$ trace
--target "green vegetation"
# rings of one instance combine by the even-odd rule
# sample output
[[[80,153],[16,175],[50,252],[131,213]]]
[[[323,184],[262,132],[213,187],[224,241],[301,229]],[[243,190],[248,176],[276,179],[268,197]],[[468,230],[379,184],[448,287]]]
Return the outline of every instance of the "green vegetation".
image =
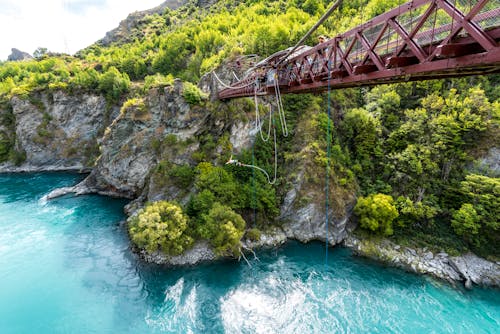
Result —
[[[191,105],[195,105],[199,104],[204,100],[206,100],[208,96],[204,93],[195,85],[189,82],[185,82],[183,86],[183,96],[187,103]]]
[[[226,255],[231,254],[237,257],[240,253],[240,241],[244,234],[246,225],[245,222],[241,216],[233,211],[230,207],[215,202],[209,213],[203,216],[204,223],[198,232],[205,238],[209,240],[211,244],[215,249],[216,253],[220,255]]]
[[[182,213],[182,208],[175,204],[165,201],[150,203],[138,212],[136,216],[131,217],[129,221],[129,231],[132,241],[140,248],[142,248],[151,253],[161,250],[165,254],[176,255],[180,254],[192,245],[193,239],[187,234],[188,220],[186,216]]]
[[[499,179],[485,167],[478,168],[472,163],[491,148],[500,146],[500,75],[385,85],[369,88],[344,89],[332,92],[333,119],[326,117],[326,95],[292,95],[284,97],[284,105],[291,136],[284,138],[279,132],[278,179],[271,187],[262,173],[223,164],[232,150],[226,130],[218,132],[208,129],[189,140],[199,142],[199,149],[191,153],[191,165],[177,165],[168,158],[184,152],[189,144],[173,134],[155,139],[150,145],[161,160],[152,176],[158,187],[178,187],[184,196],[194,191],[184,208],[171,204],[186,221],[166,218],[167,231],[178,223],[183,232],[168,245],[153,225],[139,224],[139,218],[134,218],[132,235],[140,235],[135,244],[148,250],[162,250],[174,254],[188,247],[194,239],[208,238],[219,254],[237,254],[245,226],[240,217],[262,229],[268,223],[275,223],[283,197],[293,184],[303,176],[303,187],[297,196],[299,204],[324,201],[322,191],[327,173],[327,143],[331,146],[330,185],[332,205],[338,218],[344,215],[350,197],[361,196],[355,209],[365,233],[384,234],[401,244],[443,249],[453,254],[470,249],[482,255],[499,257]],[[134,26],[128,36],[122,36],[109,46],[94,44],[73,57],[62,55],[50,56],[46,49],[37,50],[36,59],[24,62],[5,62],[0,64],[0,162],[10,160],[19,165],[27,155],[15,150],[14,114],[8,107],[14,95],[39,107],[44,119],[37,129],[37,140],[44,142],[51,138],[51,120],[35,97],[40,90],[62,90],[68,93],[91,92],[105,96],[110,107],[126,100],[122,107],[122,113],[134,112],[133,117],[147,117],[147,108],[143,99],[149,90],[173,85],[175,77],[183,79],[183,97],[191,105],[202,105],[213,118],[230,119],[246,118],[254,107],[252,100],[243,99],[224,103],[210,103],[196,85],[201,76],[214,69],[224,61],[242,55],[256,53],[264,57],[294,44],[318,19],[332,2],[324,0],[250,0],[240,1],[222,0],[207,8],[200,8],[194,0],[178,10],[168,10],[141,18]],[[320,34],[334,36],[402,3],[395,0],[357,0],[343,2],[341,7],[305,44],[313,45]],[[273,144],[257,137],[253,150],[245,150],[236,157],[239,161],[273,171]],[[251,230],[246,235],[251,239],[257,238],[258,233]],[[88,152],[95,152],[97,147],[88,147]],[[276,118],[275,127],[282,126]]]
[[[375,194],[367,197],[363,197],[359,198],[354,211],[360,218],[360,225],[362,228],[381,233],[384,235],[393,235],[392,221],[399,215],[394,203],[393,196],[381,194]]]
[[[399,215],[396,219],[397,224],[394,228],[394,240],[403,243],[419,243],[426,239],[428,247],[453,249],[455,253],[463,250],[465,245],[482,255],[499,256],[499,252],[489,245],[499,240],[498,221],[500,202],[493,200],[498,197],[498,178],[471,174],[467,174],[474,157],[485,153],[489,147],[497,145],[500,125],[498,95],[489,85],[498,79],[481,77],[443,81],[433,81],[382,86],[371,89],[361,102],[361,106],[348,109],[338,129],[342,144],[347,146],[362,193],[366,195],[381,193],[394,196]]]

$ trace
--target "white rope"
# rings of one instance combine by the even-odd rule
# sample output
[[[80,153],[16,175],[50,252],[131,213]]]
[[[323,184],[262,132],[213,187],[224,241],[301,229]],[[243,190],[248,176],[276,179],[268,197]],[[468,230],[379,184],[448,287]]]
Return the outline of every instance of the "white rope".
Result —
[[[255,106],[256,122],[256,126],[259,131],[261,138],[264,142],[268,142],[268,141],[270,137],[270,133],[272,125],[272,109],[270,109],[269,116],[269,121],[268,130],[266,138],[265,139],[263,134],[262,127],[262,122],[260,116],[259,105],[257,95],[257,86],[254,92],[254,102]]]
[[[241,81],[240,80],[237,75],[236,75],[234,71],[232,71],[232,73],[234,77],[237,81]]]
[[[242,163],[237,160],[232,160],[232,156],[226,164],[234,164],[238,166],[243,167],[252,168],[261,171],[266,177],[269,184],[271,185],[275,184],[275,183],[277,179],[277,149],[276,130],[274,126],[273,125],[274,146],[274,177],[272,181],[268,172],[262,168],[255,165],[247,164]]]
[[[279,80],[277,72],[275,75],[274,86],[277,103],[278,111],[279,116],[283,135],[284,137],[288,137],[289,134],[287,125],[286,121],[286,117],[283,105],[282,100],[281,94],[279,86]]]
[[[254,85],[254,82],[252,82],[248,84],[247,85],[234,87],[235,86],[230,86],[224,83],[218,76],[215,72],[216,71],[212,71],[212,73],[217,80],[224,88],[231,89],[237,89],[244,88],[249,86]]]

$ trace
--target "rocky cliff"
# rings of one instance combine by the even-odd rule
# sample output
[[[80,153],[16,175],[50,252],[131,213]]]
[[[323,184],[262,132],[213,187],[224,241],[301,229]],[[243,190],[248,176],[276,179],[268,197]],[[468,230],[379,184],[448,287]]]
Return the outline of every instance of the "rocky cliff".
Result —
[[[92,167],[98,154],[98,142],[106,126],[116,113],[118,108],[109,107],[104,97],[87,93],[79,93],[71,94],[61,91],[53,92],[39,92],[33,93],[28,97],[13,97],[10,102],[9,108],[1,111],[3,122],[0,131],[13,142],[15,151],[19,156],[16,165],[11,162],[0,164],[0,171],[74,170],[78,171],[87,170]],[[7,119],[14,124],[5,125]]]
[[[1,125],[0,131],[14,138],[16,150],[25,153],[25,161],[19,166],[2,164],[0,171],[77,170],[88,168],[95,162],[90,174],[83,182],[75,187],[55,191],[49,198],[70,192],[83,193],[93,192],[133,199],[127,208],[130,215],[147,202],[165,199],[186,203],[195,188],[180,186],[165,177],[162,168],[185,165],[194,166],[202,159],[207,159],[216,165],[222,165],[230,153],[238,153],[252,146],[258,133],[255,124],[253,105],[246,100],[224,103],[204,101],[198,104],[188,103],[184,95],[185,85],[178,79],[172,85],[151,89],[144,98],[123,106],[120,111],[117,106],[110,108],[103,97],[86,93],[72,95],[61,91],[36,93],[27,98],[14,97],[10,102],[11,108],[1,110],[2,119],[13,119],[13,126]],[[328,239],[331,245],[343,243],[361,255],[372,257],[414,272],[426,273],[451,281],[463,281],[469,286],[473,283],[498,286],[499,265],[484,261],[470,254],[453,258],[445,254],[430,254],[424,250],[404,250],[389,242],[372,244],[348,235],[354,227],[348,221],[355,200],[353,188],[349,184],[340,186],[336,176],[332,175],[332,191],[330,199],[328,235],[326,235],[324,196],[324,171],[315,164],[312,148],[305,144],[311,115],[305,112],[296,121],[301,125],[293,135],[288,144],[292,148],[282,171],[284,179],[279,216],[264,229],[259,241],[243,240],[244,249],[278,246],[290,238],[305,242]],[[202,241],[181,256],[141,253],[147,261],[170,264],[192,264],[213,259],[215,255],[208,244]],[[207,152],[205,140],[209,135],[216,144]],[[205,155],[200,159],[202,150]]]

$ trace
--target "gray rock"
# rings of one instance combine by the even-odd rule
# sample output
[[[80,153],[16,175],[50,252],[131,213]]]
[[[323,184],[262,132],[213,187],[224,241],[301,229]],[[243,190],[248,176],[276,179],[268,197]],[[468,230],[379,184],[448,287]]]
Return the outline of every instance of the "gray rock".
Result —
[[[144,101],[148,112],[137,112],[133,109],[119,115],[107,129],[101,142],[101,155],[91,175],[83,182],[90,188],[96,189],[99,193],[131,198],[137,198],[145,188],[147,191],[150,174],[161,158],[154,148],[154,142],[163,140],[167,135],[174,136],[180,141],[190,138],[201,128],[205,120],[205,116],[200,108],[191,108],[182,96],[183,85],[178,79],[173,85],[162,90],[158,89],[151,90]],[[185,148],[182,154],[172,154],[168,157],[171,162],[178,164],[190,163],[191,152],[198,146],[197,142],[194,146]],[[150,197],[154,197],[155,193],[149,193]]]
[[[253,241],[246,239],[242,241],[243,248],[246,249],[270,248],[274,248],[283,244],[287,241],[287,237],[283,230],[277,227],[274,227],[265,232],[261,232],[261,238],[257,241]]]
[[[33,59],[33,58],[30,54],[19,50],[15,48],[13,48],[11,49],[11,53],[8,57],[7,60],[10,61],[21,61],[26,60]]]
[[[494,147],[489,150],[488,154],[479,160],[479,165],[480,169],[486,169],[486,171],[495,175],[500,175],[500,148],[496,147]]]
[[[190,265],[194,265],[202,262],[215,260],[216,256],[209,244],[205,241],[201,241],[196,243],[193,247],[182,254],[177,256],[170,256],[160,252],[155,252],[154,254],[150,254],[145,251],[140,251],[140,256],[146,261],[151,263],[169,265],[177,266]]]
[[[355,236],[349,235],[344,242],[345,246],[350,248],[357,254],[364,256],[420,274],[429,274],[435,277],[446,280],[451,283],[463,282],[467,288],[471,288],[473,283],[479,285],[494,287],[500,287],[500,266],[497,264],[478,257],[471,253],[466,254],[457,257],[449,258],[447,254],[442,252],[435,256],[432,252],[427,252],[422,249],[415,250],[410,248],[401,249],[397,249],[393,243],[387,240],[359,240]]]
[[[96,156],[97,139],[108,122],[106,116],[106,102],[104,97],[85,93],[81,94],[70,95],[60,90],[53,93],[36,93],[28,99],[13,97],[10,102],[15,120],[15,132],[11,135],[16,137],[15,146],[17,151],[26,152],[26,161],[20,166],[14,166],[8,163],[0,166],[0,172],[25,171],[49,171],[70,170],[83,171],[88,169],[92,164]]]
[[[449,264],[466,280],[470,280],[474,283],[479,285],[496,286],[500,286],[500,267],[498,264],[491,262],[479,257],[472,253],[468,253],[461,256],[449,258]]]

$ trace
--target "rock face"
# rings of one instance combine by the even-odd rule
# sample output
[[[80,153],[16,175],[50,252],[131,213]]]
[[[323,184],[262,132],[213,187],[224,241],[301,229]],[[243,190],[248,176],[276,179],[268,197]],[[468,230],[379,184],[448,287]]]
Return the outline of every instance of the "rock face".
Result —
[[[164,145],[162,141],[167,137],[171,142],[165,142],[165,146],[190,138],[199,130],[208,114],[199,107],[191,107],[182,96],[183,86],[181,80],[176,80],[173,86],[169,86],[162,89],[154,89],[150,91],[144,102],[146,110],[142,111],[132,108],[120,114],[112,123],[106,131],[101,143],[101,155],[92,174],[83,182],[90,188],[99,193],[130,198],[137,198],[146,187],[151,172],[161,159],[160,145]],[[198,144],[193,144],[191,148],[189,144],[180,155],[171,156],[173,162],[180,164],[189,162],[192,150],[196,148]]]
[[[215,260],[216,256],[207,241],[202,241],[197,243],[190,249],[186,251],[182,254],[177,256],[168,256],[161,252],[157,252],[150,254],[144,251],[140,251],[140,255],[145,261],[158,264],[175,266],[184,265],[194,265],[202,262]]]
[[[486,169],[486,172],[496,175],[500,176],[500,148],[496,147],[494,147],[489,150],[488,154],[479,161],[480,163],[480,168],[485,169]]]
[[[8,57],[7,60],[10,61],[19,61],[33,59],[33,57],[29,54],[25,52],[19,50],[15,48],[13,48],[11,49],[11,53]]]
[[[361,240],[351,235],[344,240],[344,246],[352,249],[356,254],[367,257],[419,274],[428,274],[438,278],[446,280],[451,283],[462,282],[467,288],[471,288],[473,283],[478,285],[494,287],[500,287],[500,265],[481,258],[471,253],[455,257],[451,257],[446,253],[443,252],[434,254],[426,249],[414,249],[400,246],[393,243],[386,239],[378,240]]]
[[[15,96],[10,102],[15,123],[14,130],[11,136],[15,137],[15,149],[19,152],[25,152],[27,158],[19,167],[8,164],[0,165],[0,171],[75,170],[81,170],[91,167],[98,153],[97,142],[107,122],[106,111],[106,100],[101,96],[88,94],[70,95],[60,90],[53,93],[37,93],[24,100]]]

